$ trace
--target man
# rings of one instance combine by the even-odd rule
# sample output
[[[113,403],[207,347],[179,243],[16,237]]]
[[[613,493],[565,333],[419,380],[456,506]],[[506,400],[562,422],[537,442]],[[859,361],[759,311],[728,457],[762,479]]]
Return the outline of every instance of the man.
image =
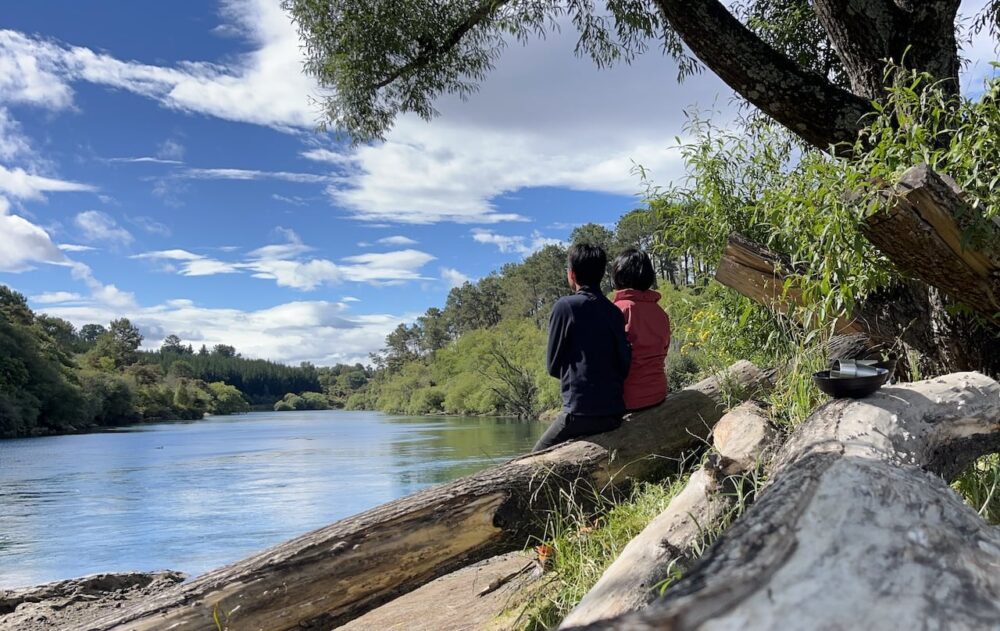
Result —
[[[534,447],[533,451],[538,451],[573,438],[605,432],[619,427],[625,412],[623,385],[630,365],[631,351],[626,338],[623,313],[601,293],[600,287],[607,263],[607,256],[601,247],[587,244],[572,245],[568,252],[567,280],[576,293],[562,298],[555,303],[550,319],[547,353],[547,366],[549,374],[561,380],[563,410]]]

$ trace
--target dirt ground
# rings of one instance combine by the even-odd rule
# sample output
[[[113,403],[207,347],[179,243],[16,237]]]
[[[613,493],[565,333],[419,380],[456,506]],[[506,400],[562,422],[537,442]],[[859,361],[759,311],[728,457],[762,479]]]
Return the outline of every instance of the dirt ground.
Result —
[[[55,582],[33,587],[10,590],[0,590],[0,631],[53,631],[84,624],[170,587],[184,580],[187,576],[179,572],[164,571],[149,573],[98,574],[86,577]]]

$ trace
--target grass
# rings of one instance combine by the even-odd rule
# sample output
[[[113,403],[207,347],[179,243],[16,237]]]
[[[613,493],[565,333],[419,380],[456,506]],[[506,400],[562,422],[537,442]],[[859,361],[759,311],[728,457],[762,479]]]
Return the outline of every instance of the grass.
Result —
[[[991,454],[980,458],[975,462],[952,484],[952,488],[961,494],[967,503],[973,508],[988,522],[995,525],[1000,525],[1000,454]]]
[[[681,472],[660,483],[644,483],[636,487],[630,495],[616,502],[606,499],[596,508],[601,516],[595,519],[593,505],[589,510],[565,496],[559,512],[550,516],[542,543],[553,548],[552,560],[547,572],[548,582],[533,591],[533,596],[523,607],[512,628],[522,631],[536,631],[555,628],[592,587],[629,542],[654,518],[661,513],[688,482],[689,473]],[[720,523],[705,527],[701,538],[690,551],[690,557],[699,558],[749,505],[753,496],[764,481],[757,471],[750,474],[728,478],[724,486],[736,501],[733,509]],[[669,578],[654,587],[661,593],[682,576],[683,567],[675,565],[668,569]]]
[[[543,543],[552,547],[554,551],[549,572],[549,583],[536,591],[533,599],[529,601],[514,624],[514,628],[524,631],[533,631],[554,628],[592,587],[629,541],[635,536],[657,515],[665,509],[673,497],[682,489],[687,480],[687,474],[678,474],[660,484],[646,483],[637,486],[630,495],[617,503],[604,499],[599,509],[600,517],[594,519],[592,511],[568,499],[562,503],[560,511],[550,516]]]

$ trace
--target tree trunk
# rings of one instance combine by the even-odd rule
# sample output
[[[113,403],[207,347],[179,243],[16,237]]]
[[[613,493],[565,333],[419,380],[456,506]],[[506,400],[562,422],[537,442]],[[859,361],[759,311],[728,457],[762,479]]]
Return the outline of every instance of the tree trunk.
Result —
[[[738,362],[722,374],[671,394],[662,405],[635,414],[618,430],[555,447],[389,503],[285,543],[247,559],[206,574],[140,606],[86,627],[90,631],[117,629],[214,629],[213,612],[239,629],[267,629],[331,628],[448,572],[505,551],[524,548],[532,539],[543,535],[548,512],[559,507],[565,494],[584,504],[595,493],[611,493],[638,480],[656,479],[668,472],[682,452],[703,441],[722,414],[724,396],[748,396],[769,384],[769,375],[747,362]]]
[[[710,628],[771,629],[788,627],[846,629],[871,628],[995,628],[1000,618],[1000,529],[986,523],[946,484],[980,455],[1000,449],[1000,384],[978,373],[960,373],[886,389],[862,400],[835,400],[819,408],[780,450],[771,478],[755,504],[723,535],[694,570],[643,611],[591,625],[586,629],[687,629]]]
[[[766,417],[764,407],[751,402],[739,406],[725,415],[717,424],[713,433],[714,450],[718,455],[692,474],[684,488],[670,503],[641,533],[631,540],[613,564],[609,566],[600,579],[561,623],[560,628],[568,628],[610,618],[642,608],[659,596],[657,586],[680,569],[685,569],[697,556],[697,550],[710,534],[724,528],[737,505],[736,486],[742,481],[729,477],[753,470],[774,445],[778,435]]]
[[[901,0],[815,0],[812,5],[821,24],[828,35],[845,70],[855,94],[874,100],[880,98],[885,89],[886,61],[929,73],[940,81],[944,89],[957,93],[959,88],[958,78],[959,62],[955,23],[960,0],[924,0],[920,2]]]

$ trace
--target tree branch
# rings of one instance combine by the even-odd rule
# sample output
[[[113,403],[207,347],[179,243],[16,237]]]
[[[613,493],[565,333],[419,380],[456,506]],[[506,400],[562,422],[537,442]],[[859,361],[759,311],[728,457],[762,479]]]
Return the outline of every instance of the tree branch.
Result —
[[[467,33],[490,17],[502,6],[506,4],[511,0],[484,0],[475,11],[471,13],[451,31],[448,37],[442,43],[435,45],[426,46],[414,57],[371,86],[374,91],[386,87],[394,81],[402,77],[425,67],[442,55],[447,53],[457,46]]]
[[[796,64],[755,35],[741,23],[717,0],[655,0],[670,24],[696,56],[737,92],[768,115],[816,147],[826,150],[833,144],[854,142],[861,127],[861,118],[871,110],[868,100],[836,86],[825,78],[813,73],[802,71]]]

